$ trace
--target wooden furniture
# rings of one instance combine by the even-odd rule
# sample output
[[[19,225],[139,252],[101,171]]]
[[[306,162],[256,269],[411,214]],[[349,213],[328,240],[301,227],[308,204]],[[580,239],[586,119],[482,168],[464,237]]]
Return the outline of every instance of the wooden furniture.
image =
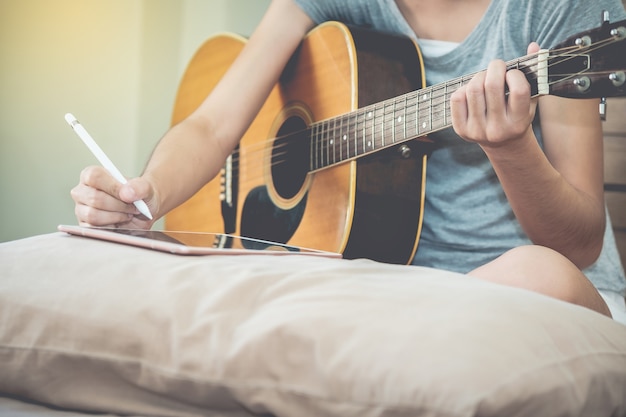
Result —
[[[622,265],[626,265],[626,98],[612,98],[607,101],[607,119],[603,123],[605,138],[605,196],[609,212],[613,223],[613,227],[619,251],[621,255]]]

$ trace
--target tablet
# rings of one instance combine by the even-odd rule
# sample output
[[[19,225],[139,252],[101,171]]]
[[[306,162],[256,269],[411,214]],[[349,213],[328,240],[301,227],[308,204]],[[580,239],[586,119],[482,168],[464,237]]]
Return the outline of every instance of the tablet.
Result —
[[[74,225],[59,225],[57,230],[74,235],[103,240],[181,255],[248,255],[252,254],[267,255],[307,255],[337,258],[343,257],[340,253],[330,252],[256,239],[237,236],[228,234],[196,232],[164,231],[112,228],[86,227]]]

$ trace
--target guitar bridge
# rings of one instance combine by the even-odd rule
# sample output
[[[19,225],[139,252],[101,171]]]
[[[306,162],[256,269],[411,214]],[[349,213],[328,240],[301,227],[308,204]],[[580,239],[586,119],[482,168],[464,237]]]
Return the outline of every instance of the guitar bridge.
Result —
[[[220,200],[224,204],[229,208],[233,208],[232,176],[233,178],[232,165],[232,154],[227,159],[224,166],[220,171]]]
[[[227,157],[224,167],[220,170],[220,193],[221,209],[225,233],[234,233],[236,229],[237,195],[238,191],[239,165],[239,159],[233,157],[233,154]],[[239,150],[238,146],[233,153],[236,154]]]

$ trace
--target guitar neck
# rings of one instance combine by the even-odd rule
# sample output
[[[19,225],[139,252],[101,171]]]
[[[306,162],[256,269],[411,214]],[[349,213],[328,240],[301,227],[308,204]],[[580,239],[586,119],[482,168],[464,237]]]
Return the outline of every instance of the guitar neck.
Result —
[[[311,152],[311,171],[315,171],[363,156],[416,138],[423,137],[452,125],[450,110],[450,98],[453,93],[470,81],[475,74],[470,74],[446,82],[412,92],[364,107],[343,115],[315,123],[310,126]],[[516,59],[507,63],[507,70],[518,69],[524,72],[532,87],[533,96],[537,94],[537,66],[540,60],[536,55]]]
[[[350,160],[417,138],[422,137],[451,126],[450,96],[475,75],[470,74],[453,80],[415,91],[333,118],[315,123],[309,127],[310,141],[310,170],[314,171]],[[572,36],[551,50],[544,50],[507,62],[507,70],[517,69],[523,72],[530,84],[532,96],[549,94],[570,98],[592,98],[626,96],[626,20],[612,23],[605,19],[600,27]]]

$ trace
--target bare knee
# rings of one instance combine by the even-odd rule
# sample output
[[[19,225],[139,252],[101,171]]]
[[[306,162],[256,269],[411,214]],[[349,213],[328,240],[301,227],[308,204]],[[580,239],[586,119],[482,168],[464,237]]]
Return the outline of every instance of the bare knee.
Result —
[[[528,245],[511,249],[493,261],[471,271],[469,275],[486,280],[502,284],[526,289],[572,303],[587,307],[606,315],[611,316],[608,308],[594,286],[576,266],[564,256],[553,250],[545,247],[533,245]]]

